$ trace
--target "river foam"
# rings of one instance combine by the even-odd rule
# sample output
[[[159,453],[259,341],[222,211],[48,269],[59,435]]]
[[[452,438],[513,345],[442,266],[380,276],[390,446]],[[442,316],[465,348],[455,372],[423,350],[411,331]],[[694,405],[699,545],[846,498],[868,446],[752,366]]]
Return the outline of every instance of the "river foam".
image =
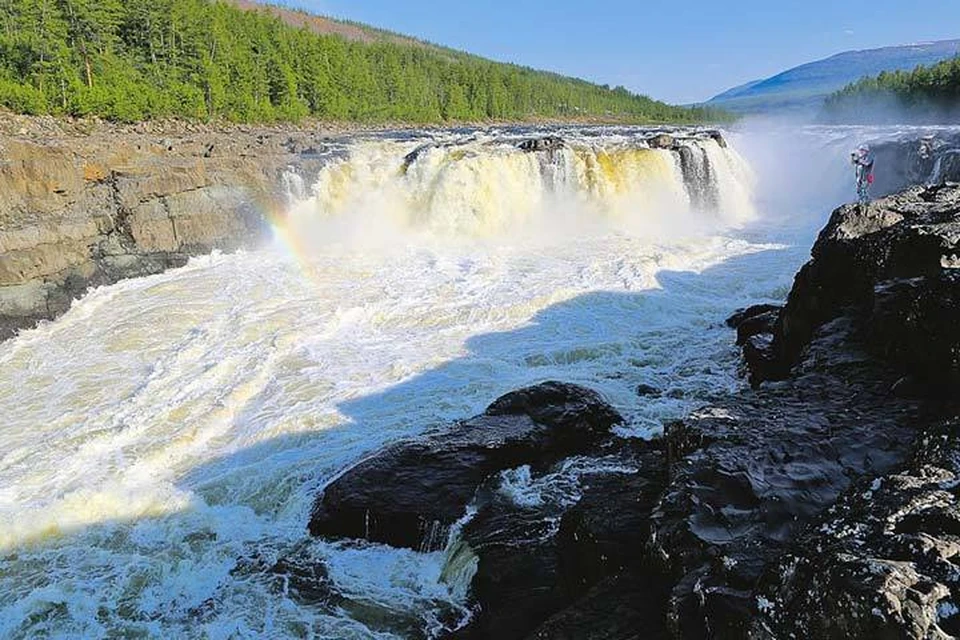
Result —
[[[732,307],[778,296],[792,273],[775,245],[736,230],[754,218],[749,171],[736,153],[703,134],[680,143],[695,149],[698,169],[683,166],[679,153],[646,148],[644,130],[561,131],[568,144],[552,154],[520,152],[509,132],[357,141],[310,185],[287,176],[295,201],[273,244],[263,250],[197,258],[184,268],[92,291],[63,316],[0,346],[0,637],[278,637],[363,638],[426,637],[465,614],[463,584],[441,579],[445,555],[307,540],[305,528],[314,495],[330,478],[384,444],[478,412],[506,390],[558,378],[596,388],[626,417],[622,435],[647,438],[709,396],[734,388],[736,353],[720,321]],[[335,606],[302,602],[270,569],[279,558],[291,556],[323,563],[345,599]],[[637,385],[653,384],[663,395],[637,402]],[[700,170],[700,196],[690,192],[692,171]]]

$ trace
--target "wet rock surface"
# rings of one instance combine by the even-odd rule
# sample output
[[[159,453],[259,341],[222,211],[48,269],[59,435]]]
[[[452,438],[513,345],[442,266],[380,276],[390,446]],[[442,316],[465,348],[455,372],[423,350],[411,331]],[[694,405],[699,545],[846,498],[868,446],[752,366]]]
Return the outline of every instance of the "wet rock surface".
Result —
[[[758,616],[752,626],[752,636],[759,638],[794,637],[840,638],[948,638],[960,635],[960,579],[956,564],[960,549],[960,492],[958,422],[955,418],[932,426],[918,438],[910,463],[894,473],[859,482],[766,573],[757,592]]]
[[[358,464],[327,486],[315,504],[309,527],[315,536],[355,538],[415,549],[443,548],[449,527],[463,516],[478,487],[490,476],[503,470],[530,464],[540,469],[561,459],[587,450],[608,434],[608,430],[623,419],[594,392],[575,385],[550,382],[510,393],[494,401],[483,414],[446,430],[412,441],[398,443]]]
[[[667,429],[665,440],[670,456],[670,483],[653,515],[653,545],[669,567],[675,583],[667,613],[674,633],[685,638],[744,637],[755,612],[754,588],[767,565],[777,559],[798,532],[838,499],[855,479],[889,471],[904,463],[920,417],[920,407],[889,393],[897,374],[876,365],[867,353],[857,349],[850,322],[840,319],[823,328],[810,347],[796,377],[774,385],[768,384],[703,408]]]
[[[957,282],[954,260],[960,251],[960,187],[914,187],[900,194],[862,206],[849,204],[836,210],[814,246],[811,260],[800,270],[783,312],[779,315],[772,339],[773,373],[760,378],[783,378],[797,361],[819,327],[840,315],[849,315],[868,331],[867,345],[879,358],[891,357],[906,372],[938,385],[945,381],[953,389],[960,378],[960,322],[956,322]]]
[[[475,610],[470,625],[453,636],[459,638],[592,637],[614,637],[629,624],[642,623],[647,630],[662,627],[662,612],[666,593],[644,579],[655,570],[647,552],[650,513],[666,482],[666,469],[658,443],[611,443],[601,449],[603,456],[570,458],[541,474],[523,475],[523,482],[510,472],[486,485],[477,496],[476,513],[460,532],[458,554],[474,554],[478,560],[470,591]],[[565,635],[587,627],[591,627],[593,636]],[[630,595],[645,591],[643,607]],[[623,618],[606,617],[618,609]]]

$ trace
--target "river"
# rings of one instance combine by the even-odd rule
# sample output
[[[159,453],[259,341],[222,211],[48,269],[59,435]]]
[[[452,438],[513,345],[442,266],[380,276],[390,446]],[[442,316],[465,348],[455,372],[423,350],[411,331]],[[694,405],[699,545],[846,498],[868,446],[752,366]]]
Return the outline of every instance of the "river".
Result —
[[[428,637],[464,616],[464,578],[441,580],[445,552],[424,554],[372,545],[331,544],[307,539],[306,526],[313,498],[334,475],[386,443],[478,413],[500,393],[550,378],[579,383],[599,390],[628,420],[618,430],[624,437],[650,437],[706,399],[738,387],[737,352],[722,320],[738,306],[783,298],[817,228],[847,187],[843,151],[858,134],[810,131],[802,147],[733,133],[726,148],[705,133],[679,132],[681,151],[645,148],[646,130],[626,128],[387,134],[352,142],[309,183],[292,171],[287,178],[291,210],[275,225],[273,241],[260,250],[196,258],[184,268],[91,291],[62,317],[0,344],[0,637],[387,638]],[[324,563],[346,602],[335,606],[298,601],[270,568],[291,553]],[[517,150],[518,136],[561,135],[566,146],[532,154]],[[663,395],[641,400],[635,392],[638,384],[654,385]],[[815,172],[836,176],[825,191]]]

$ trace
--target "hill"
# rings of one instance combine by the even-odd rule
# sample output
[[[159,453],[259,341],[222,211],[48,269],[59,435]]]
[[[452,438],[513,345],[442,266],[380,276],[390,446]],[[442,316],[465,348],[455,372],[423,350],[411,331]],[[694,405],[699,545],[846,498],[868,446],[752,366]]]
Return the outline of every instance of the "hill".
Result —
[[[246,122],[296,121],[308,117],[338,121],[436,123],[493,120],[585,119],[631,122],[692,122],[721,117],[714,109],[676,107],[627,91],[515,65],[499,63],[372,28],[238,0],[7,0],[0,4],[0,106],[19,113],[101,117],[126,122],[165,117]]]
[[[247,11],[262,11],[277,17],[287,25],[297,28],[305,28],[318,35],[329,35],[338,36],[348,40],[367,43],[378,42],[390,42],[415,46],[433,46],[423,41],[355,22],[340,20],[303,11],[249,0],[227,0],[228,4]]]
[[[822,121],[833,123],[864,123],[869,124],[892,123],[955,124],[960,122],[960,55],[931,66],[920,66],[910,72],[896,71],[891,73],[883,72],[874,77],[866,77],[827,97],[821,116]]]
[[[911,70],[920,65],[932,64],[951,57],[960,52],[960,40],[942,41],[846,52],[793,68],[768,78],[754,81],[719,94],[705,104],[741,114],[782,113],[816,113],[828,95],[865,76],[874,76],[884,71]]]

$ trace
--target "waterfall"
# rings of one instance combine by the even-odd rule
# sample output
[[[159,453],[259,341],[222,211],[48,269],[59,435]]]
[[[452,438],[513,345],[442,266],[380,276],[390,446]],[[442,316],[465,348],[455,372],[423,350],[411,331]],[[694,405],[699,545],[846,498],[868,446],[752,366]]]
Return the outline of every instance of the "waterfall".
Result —
[[[680,139],[672,148],[651,148],[642,137],[573,137],[538,146],[508,139],[474,137],[446,139],[427,144],[384,140],[357,142],[345,156],[324,166],[311,190],[309,206],[298,206],[296,218],[354,221],[357,225],[421,231],[437,235],[489,237],[530,228],[541,230],[557,223],[558,217],[586,224],[604,223],[629,229],[653,221],[663,223],[678,216],[700,216],[705,221],[733,227],[754,217],[750,196],[753,180],[743,159],[709,135],[693,135]]]
[[[447,633],[469,615],[468,591],[480,559],[456,526],[430,526],[430,541],[419,551],[308,538],[307,523],[316,493],[331,479],[386,445],[482,412],[500,394],[547,379],[568,380],[596,389],[625,417],[617,434],[648,438],[714,393],[737,386],[735,353],[720,322],[735,304],[768,298],[792,279],[798,257],[783,258],[761,235],[756,243],[730,230],[753,216],[751,176],[736,153],[705,133],[675,131],[649,144],[653,131],[626,127],[473,134],[426,131],[332,143],[329,155],[306,158],[277,184],[293,205],[275,224],[275,241],[259,249],[200,257],[179,269],[92,290],[63,315],[0,346],[0,638],[105,637],[427,638]],[[513,500],[566,504],[598,462],[582,458],[546,476],[523,468],[506,473],[499,490]],[[636,388],[653,383],[665,393],[638,402]],[[727,268],[730,259],[756,259],[763,268]],[[330,601],[313,588],[332,586]]]

